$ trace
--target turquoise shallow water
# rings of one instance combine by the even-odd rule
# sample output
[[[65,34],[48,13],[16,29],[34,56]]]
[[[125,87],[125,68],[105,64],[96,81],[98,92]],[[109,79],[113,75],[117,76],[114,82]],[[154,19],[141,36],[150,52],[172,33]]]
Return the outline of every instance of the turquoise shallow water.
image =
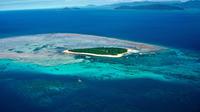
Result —
[[[100,79],[107,79],[111,80],[120,79],[146,78],[149,78],[168,81],[173,80],[177,81],[181,80],[186,81],[199,82],[200,65],[199,60],[199,53],[194,52],[190,51],[186,52],[187,51],[173,50],[168,50],[164,51],[161,51],[157,53],[151,54],[146,54],[142,55],[136,54],[129,55],[124,57],[115,59],[115,58],[90,57],[86,56],[76,56],[77,59],[84,59],[84,61],[77,63],[67,64],[52,66],[46,66],[28,63],[29,62],[21,62],[13,60],[7,60],[1,59],[0,61],[1,69],[0,67],[1,73],[12,71],[31,72],[42,73],[54,75],[75,76],[82,78]]]

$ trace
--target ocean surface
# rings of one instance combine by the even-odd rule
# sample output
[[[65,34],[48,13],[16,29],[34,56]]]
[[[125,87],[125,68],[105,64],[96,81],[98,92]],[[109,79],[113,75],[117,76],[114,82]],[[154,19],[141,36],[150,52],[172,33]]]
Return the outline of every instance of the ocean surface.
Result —
[[[0,112],[200,112],[200,59],[200,11],[142,11],[120,10],[102,10],[78,9],[68,10],[54,9],[52,10],[38,10],[16,11],[4,11],[0,12],[0,38],[5,38],[24,35],[29,35],[51,33],[73,33],[95,35],[149,43],[167,47],[172,50],[155,54],[140,56],[136,55],[132,55],[117,59],[93,57],[88,59],[77,55],[77,58],[83,58],[89,62],[78,63],[74,64],[49,67],[36,65],[28,63],[18,62],[14,60],[0,59]],[[126,79],[125,75],[133,75]]]
[[[44,10],[14,11],[0,12],[0,37],[3,37],[15,35],[22,35],[44,33],[55,33],[60,32],[77,33],[95,35],[113,37],[131,40],[143,42],[152,43],[169,46],[192,49],[200,50],[199,42],[200,40],[200,35],[199,31],[200,27],[200,11],[134,11],[112,10],[91,10],[87,9],[77,10],[57,10]]]

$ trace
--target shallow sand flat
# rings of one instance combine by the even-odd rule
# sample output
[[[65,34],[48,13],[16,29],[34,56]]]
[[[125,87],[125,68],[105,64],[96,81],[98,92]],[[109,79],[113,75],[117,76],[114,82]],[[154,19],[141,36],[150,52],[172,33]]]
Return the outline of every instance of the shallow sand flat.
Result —
[[[63,52],[64,50],[82,48],[104,47],[117,47],[134,49],[139,51],[139,53],[145,53],[159,51],[157,50],[163,49],[162,47],[141,43],[123,40],[111,38],[96,36],[91,35],[73,34],[61,33],[58,33],[54,34],[42,34],[25,36],[13,37],[8,38],[0,39],[0,58],[2,59],[6,58],[7,59],[12,59],[25,62],[28,62],[41,65],[48,66],[52,66],[70,63],[82,62],[84,60],[80,59],[76,59],[74,54],[64,54]]]

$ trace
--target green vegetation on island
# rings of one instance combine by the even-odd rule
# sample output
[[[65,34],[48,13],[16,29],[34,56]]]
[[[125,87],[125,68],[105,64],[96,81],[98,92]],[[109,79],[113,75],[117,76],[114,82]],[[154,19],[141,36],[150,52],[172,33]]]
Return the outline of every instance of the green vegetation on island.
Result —
[[[103,47],[100,47],[96,48],[90,48],[76,49],[68,50],[72,52],[85,53],[90,53],[94,54],[107,55],[116,55],[124,53],[126,53],[128,50],[124,48],[117,48],[109,47],[111,48]]]

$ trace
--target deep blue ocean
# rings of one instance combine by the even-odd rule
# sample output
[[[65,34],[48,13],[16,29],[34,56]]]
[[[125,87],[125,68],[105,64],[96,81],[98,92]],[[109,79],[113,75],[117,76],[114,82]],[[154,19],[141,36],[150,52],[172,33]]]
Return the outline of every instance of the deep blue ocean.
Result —
[[[200,88],[199,83],[195,84],[188,82],[175,83],[143,78],[124,80],[95,80],[83,79],[85,84],[77,86],[77,77],[56,76],[52,75],[14,71],[10,72],[0,72],[0,99],[0,112],[200,112]],[[6,38],[6,37],[46,33],[78,33],[111,37],[155,44],[169,47],[189,50],[200,51],[200,12],[186,11],[141,11],[119,10],[99,10],[81,9],[67,10],[55,9],[53,10],[39,10],[17,11],[5,11],[0,12],[0,38]],[[66,87],[68,87],[64,92],[57,95],[48,91],[39,85],[35,86],[40,87],[32,91],[38,94],[46,93],[39,99],[30,92],[27,87],[35,87],[34,84],[49,85],[58,84],[62,83]],[[0,69],[5,69],[7,66],[0,66]]]
[[[200,44],[199,46],[200,38],[200,12],[190,11],[140,11],[100,10],[92,10],[86,9],[78,10],[61,10],[44,10],[14,11],[0,12],[0,37],[3,37],[15,35],[22,35],[42,33],[53,33],[62,32],[87,34],[119,38],[137,41],[158,44],[166,46],[184,48],[196,50],[200,50]]]

